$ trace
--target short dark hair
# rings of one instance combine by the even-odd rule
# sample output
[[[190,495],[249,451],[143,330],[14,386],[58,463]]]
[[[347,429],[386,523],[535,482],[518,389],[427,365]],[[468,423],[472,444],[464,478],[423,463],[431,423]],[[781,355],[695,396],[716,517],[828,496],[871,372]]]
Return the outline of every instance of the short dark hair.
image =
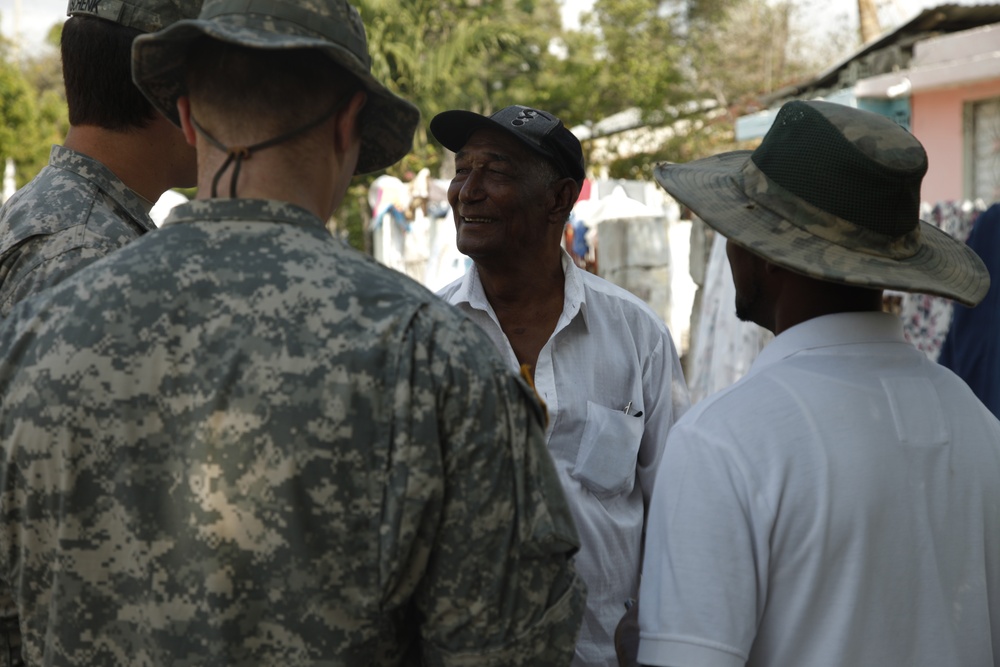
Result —
[[[145,127],[155,118],[157,112],[132,81],[131,68],[131,49],[133,40],[141,31],[99,18],[87,16],[72,16],[64,23],[61,40],[62,64],[70,125],[95,125],[109,130],[120,131]]]
[[[258,49],[225,43],[202,36],[189,50],[186,62],[186,85],[193,102],[225,115],[227,123],[238,128],[242,125],[262,126],[272,131],[288,131],[314,120],[332,107],[335,101],[349,97],[363,86],[359,79],[334,63],[329,57],[314,49]]]

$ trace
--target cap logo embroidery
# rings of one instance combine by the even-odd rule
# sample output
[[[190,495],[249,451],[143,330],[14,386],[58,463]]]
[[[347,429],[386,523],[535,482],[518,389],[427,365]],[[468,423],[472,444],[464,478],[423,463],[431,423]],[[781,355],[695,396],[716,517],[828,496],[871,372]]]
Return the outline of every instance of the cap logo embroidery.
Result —
[[[510,122],[512,126],[520,127],[528,122],[538,116],[538,111],[531,109],[525,109],[520,111],[517,117]]]
[[[71,0],[68,8],[68,12],[84,12],[93,13],[97,11],[97,6],[100,0]]]

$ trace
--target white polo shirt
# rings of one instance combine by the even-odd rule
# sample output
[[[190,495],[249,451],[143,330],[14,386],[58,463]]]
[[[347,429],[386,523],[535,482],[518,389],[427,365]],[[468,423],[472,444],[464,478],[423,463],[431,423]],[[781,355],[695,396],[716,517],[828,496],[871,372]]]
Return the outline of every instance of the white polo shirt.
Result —
[[[670,433],[651,504],[640,598],[640,662],[644,665],[718,667],[750,665],[828,667],[906,666],[979,667],[1000,665],[1000,424],[953,373],[931,361],[904,341],[898,318],[880,313],[848,313],[812,319],[784,332],[765,348],[743,380],[694,406]]]
[[[668,430],[689,405],[688,393],[677,354],[667,327],[640,298],[613,284],[576,267],[564,252],[564,309],[552,335],[540,351],[534,375],[535,386],[549,413],[547,443],[562,483],[582,544],[576,559],[576,569],[588,587],[587,605],[572,667],[615,665],[614,629],[625,612],[624,602],[637,595],[645,513]],[[462,278],[437,293],[464,312],[486,332],[514,371],[519,368],[518,360],[485,295],[475,266]]]

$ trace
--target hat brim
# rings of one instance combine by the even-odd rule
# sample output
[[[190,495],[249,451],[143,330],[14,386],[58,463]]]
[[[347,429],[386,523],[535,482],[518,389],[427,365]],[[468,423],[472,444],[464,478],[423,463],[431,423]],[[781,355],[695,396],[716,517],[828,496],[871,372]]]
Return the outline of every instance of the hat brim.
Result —
[[[205,36],[229,44],[268,50],[308,49],[322,52],[361,81],[368,96],[361,120],[361,149],[356,173],[361,174],[381,170],[399,161],[411,150],[413,136],[421,115],[415,106],[392,93],[372,76],[369,70],[349,51],[291,22],[255,14],[219,16],[210,20],[191,19],[179,21],[156,33],[138,36],[133,43],[133,81],[157,110],[179,127],[176,100],[186,92],[184,67],[188,50],[197,37]]]
[[[533,150],[537,150],[515,133],[508,130],[502,125],[486,116],[464,110],[451,110],[437,114],[431,121],[429,127],[432,134],[444,147],[456,153],[463,147],[474,132],[483,129],[501,130],[513,137]]]
[[[735,151],[683,164],[662,163],[654,169],[654,178],[670,195],[689,208],[710,226],[728,239],[773,263],[795,272],[818,279],[858,286],[930,294],[950,298],[968,306],[974,306],[986,296],[990,282],[988,271],[979,256],[965,244],[953,238],[930,223],[919,221],[921,242],[917,252],[906,259],[895,259],[861,252],[841,246],[812,234],[748,197],[743,186],[742,170],[752,151]]]

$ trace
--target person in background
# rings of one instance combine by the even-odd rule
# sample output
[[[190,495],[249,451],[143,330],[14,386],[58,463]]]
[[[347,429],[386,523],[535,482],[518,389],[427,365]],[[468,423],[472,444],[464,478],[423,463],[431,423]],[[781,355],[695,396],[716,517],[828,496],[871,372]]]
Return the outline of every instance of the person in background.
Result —
[[[542,413],[529,387],[507,368],[478,328],[427,290],[338,241],[324,228],[356,174],[385,169],[408,153],[420,114],[373,78],[364,27],[356,9],[343,0],[207,0],[200,16],[135,40],[134,79],[156,108],[179,124],[198,152],[198,198],[174,208],[162,227],[17,306],[0,328],[0,510],[3,514],[0,585],[14,593],[29,663],[63,665],[566,665],[572,654],[586,594],[570,560],[579,541],[543,439]]]
[[[0,318],[6,316],[17,302],[63,280],[77,270],[156,228],[148,213],[162,193],[173,187],[192,187],[196,180],[195,150],[187,144],[180,130],[159,114],[134,85],[131,75],[131,45],[136,36],[161,29],[179,19],[197,17],[202,0],[70,0],[61,38],[61,53],[70,127],[63,145],[52,146],[49,164],[0,208]]]
[[[587,605],[573,666],[614,664],[614,629],[638,590],[645,512],[668,429],[688,406],[688,396],[677,353],[666,325],[638,297],[576,266],[561,246],[564,228],[584,180],[584,162],[580,142],[556,117],[544,111],[515,104],[486,117],[463,110],[446,111],[432,119],[429,129],[440,143],[456,153],[456,173],[447,195],[455,216],[458,249],[475,263],[465,275],[438,293],[482,327],[512,369],[519,369],[532,380],[550,415],[546,438],[583,543],[575,561],[588,589]]]
[[[973,306],[985,296],[991,282],[983,262],[968,247],[918,218],[921,181],[928,167],[925,150],[911,134],[883,116],[830,102],[786,102],[757,150],[726,153],[685,164],[662,164],[653,171],[659,184],[727,239],[737,315],[775,333],[743,379],[694,405],[670,433],[652,499],[640,596],[638,662],[644,665],[786,666],[905,665],[912,667],[983,667],[1000,665],[1000,435],[1000,423],[959,378],[905,341],[899,317],[882,311],[883,289],[936,294]]]
[[[990,290],[982,301],[973,308],[959,306],[954,308],[950,325],[944,338],[937,362],[953,371],[967,383],[979,399],[989,408],[992,413],[1000,418],[1000,338],[997,334],[1000,329],[1000,285],[992,285]],[[994,203],[977,217],[966,242],[983,260],[993,275],[1000,275],[1000,203]]]

